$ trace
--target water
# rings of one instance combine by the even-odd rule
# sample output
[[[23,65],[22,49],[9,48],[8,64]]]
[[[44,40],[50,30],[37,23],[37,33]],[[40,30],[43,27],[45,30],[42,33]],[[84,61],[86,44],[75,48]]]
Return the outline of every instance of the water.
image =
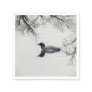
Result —
[[[18,76],[22,76],[20,77],[27,76],[25,77],[30,76],[30,77],[33,76],[60,76],[58,77],[63,76],[76,76],[76,64],[70,65],[68,65],[69,61],[69,57],[65,56],[67,55],[62,52],[63,51],[51,54],[46,54],[45,57],[41,58],[42,57],[36,57],[40,54],[41,50],[40,46],[36,45],[38,44],[36,43],[43,42],[47,45],[50,45],[62,48],[62,44],[64,39],[66,38],[70,38],[71,39],[74,35],[74,33],[70,30],[68,30],[64,33],[61,32],[49,25],[48,24],[45,28],[43,27],[38,28],[36,31],[38,34],[39,32],[39,39],[37,41],[31,36],[30,38],[27,34],[24,36],[20,35],[19,32],[16,32],[16,44],[15,49],[16,47],[15,53],[16,51],[15,58],[16,58],[15,63],[15,75]]]

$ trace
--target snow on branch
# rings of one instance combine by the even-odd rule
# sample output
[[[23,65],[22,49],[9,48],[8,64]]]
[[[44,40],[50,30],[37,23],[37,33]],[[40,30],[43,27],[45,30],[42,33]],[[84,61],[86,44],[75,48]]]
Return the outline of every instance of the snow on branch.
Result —
[[[69,41],[65,41],[64,45],[62,46],[64,46],[62,50],[62,52],[63,52],[68,56],[70,56],[70,60],[69,64],[73,64],[73,61],[77,62],[76,61],[75,57],[76,59],[76,51],[77,47],[72,44],[76,44],[76,37],[74,40],[69,43],[67,42]]]

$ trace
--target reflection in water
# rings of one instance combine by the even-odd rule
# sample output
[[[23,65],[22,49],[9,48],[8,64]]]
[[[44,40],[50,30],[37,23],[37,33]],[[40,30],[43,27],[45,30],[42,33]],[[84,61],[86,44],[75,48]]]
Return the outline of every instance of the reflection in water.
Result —
[[[65,38],[70,39],[75,35],[71,30],[67,30],[63,33],[61,33],[56,29],[52,26],[47,24],[45,27],[40,27],[36,30],[38,34],[39,32],[39,37],[38,41],[33,40],[32,35],[31,38],[27,35],[21,36],[17,31],[16,34],[16,55],[15,53],[16,57],[16,67],[15,71],[16,69],[15,75],[18,76],[76,76],[76,64],[70,65],[68,65],[69,59],[70,58],[65,56],[67,55],[65,54],[61,51],[57,53],[47,54],[42,58],[41,57],[37,57],[41,51],[41,50],[40,46],[37,45],[38,43],[43,42],[47,45],[51,45],[56,47],[63,48],[63,44],[62,44]]]

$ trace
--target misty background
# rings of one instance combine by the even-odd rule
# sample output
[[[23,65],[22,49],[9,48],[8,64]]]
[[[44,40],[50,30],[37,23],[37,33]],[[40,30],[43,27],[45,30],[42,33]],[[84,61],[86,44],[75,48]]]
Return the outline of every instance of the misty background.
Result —
[[[68,39],[69,40],[74,39],[75,35],[76,35],[74,31],[72,30],[67,29],[69,28],[64,28],[64,32],[60,32],[58,29],[51,25],[51,24],[48,23],[44,26],[40,26],[40,27],[36,29],[36,31],[39,35],[39,39],[37,40],[32,37],[31,34],[28,35],[25,30],[25,33],[27,34],[21,35],[22,34],[17,31],[15,33],[15,60],[16,58],[15,63],[15,76],[20,77],[27,76],[25,77],[30,76],[30,77],[33,76],[59,76],[57,77],[64,76],[76,76],[76,63],[74,62],[75,63],[71,65],[67,64],[69,63],[69,58],[71,57],[69,57],[64,53],[62,51],[51,54],[45,54],[45,56],[43,57],[36,57],[40,54],[41,50],[40,46],[36,45],[41,42],[45,43],[45,45],[55,46],[58,47],[63,48],[63,43],[64,39]]]

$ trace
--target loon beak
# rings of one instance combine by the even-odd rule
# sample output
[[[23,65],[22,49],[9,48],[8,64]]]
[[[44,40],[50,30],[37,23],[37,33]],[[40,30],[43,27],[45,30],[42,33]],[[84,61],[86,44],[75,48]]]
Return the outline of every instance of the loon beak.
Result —
[[[38,43],[37,45],[39,45]]]

